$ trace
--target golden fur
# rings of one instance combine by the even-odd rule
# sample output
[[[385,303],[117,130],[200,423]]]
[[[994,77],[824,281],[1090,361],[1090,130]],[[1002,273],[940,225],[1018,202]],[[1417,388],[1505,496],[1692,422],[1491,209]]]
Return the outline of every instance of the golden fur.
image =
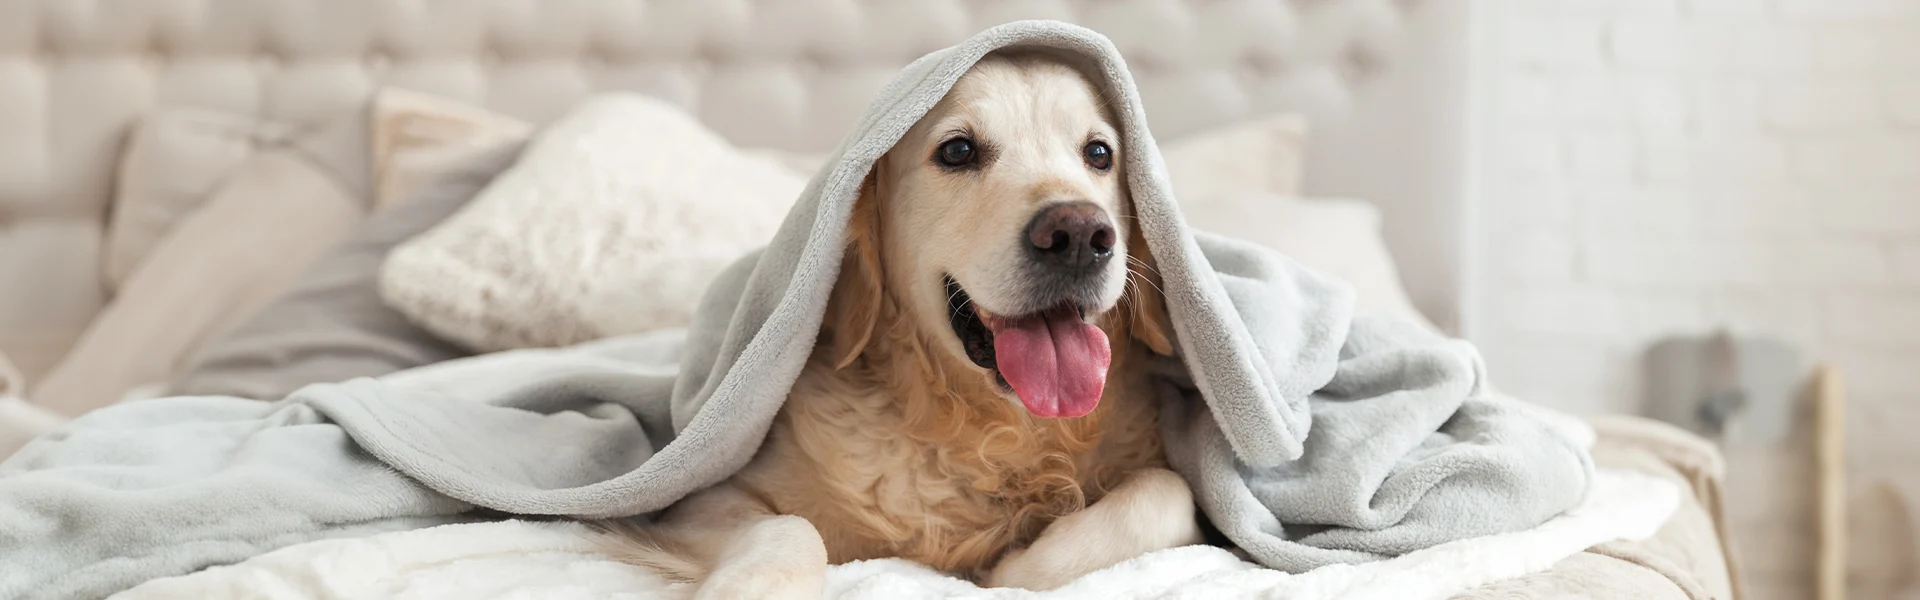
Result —
[[[908,558],[946,570],[967,572],[985,569],[1006,550],[1029,541],[1054,519],[1083,509],[1135,468],[1163,465],[1153,407],[1140,395],[1130,338],[1130,318],[1106,318],[1103,327],[1122,349],[1115,354],[1108,394],[1092,415],[1074,419],[1039,419],[1000,396],[966,359],[939,351],[914,320],[900,316],[899,302],[884,292],[870,299],[873,270],[863,266],[845,270],[834,304],[876,307],[872,310],[830,309],[823,348],[843,348],[845,338],[863,339],[859,353],[834,361],[835,352],[819,353],[803,372],[758,459],[735,479],[735,484],[768,499],[777,513],[804,516],[821,531],[832,562],[892,556]],[[846,260],[863,262],[871,253],[856,232]]]
[[[817,581],[806,563],[724,538],[760,535],[760,544],[823,551],[827,563],[897,556],[998,584],[1045,587],[1147,548],[1197,541],[1190,498],[1177,477],[1165,472],[1155,409],[1139,360],[1172,351],[1171,331],[1150,254],[1137,244],[1119,249],[1111,308],[1094,317],[1111,341],[1113,354],[1104,395],[1093,413],[1080,418],[1039,419],[998,390],[992,374],[968,360],[948,322],[940,278],[950,272],[986,308],[996,308],[993,261],[1008,259],[985,244],[1024,224],[1035,208],[1062,197],[1094,200],[1118,218],[1121,240],[1139,240],[1120,166],[1101,174],[1058,159],[1053,139],[1087,130],[1118,145],[1112,119],[1084,79],[1066,67],[1030,57],[991,57],[979,65],[873,169],[855,205],[842,266],[817,346],[754,460],[728,482],[675,506],[654,529],[628,531],[628,559],[685,579],[710,578],[703,595],[749,595]],[[1055,521],[1086,511],[1122,485],[1136,485],[1137,506],[1167,506],[1169,525],[1138,536],[1143,541],[1105,544],[1124,554],[1106,558],[1035,557],[995,578],[996,565],[1046,535]],[[931,170],[922,159],[945,131],[958,127],[994,142],[998,155],[993,176],[967,177]],[[1134,525],[1102,522],[1075,535],[1096,537]],[[765,564],[737,578],[721,577],[721,571],[757,561]],[[1163,474],[1137,484],[1127,482],[1146,470]]]

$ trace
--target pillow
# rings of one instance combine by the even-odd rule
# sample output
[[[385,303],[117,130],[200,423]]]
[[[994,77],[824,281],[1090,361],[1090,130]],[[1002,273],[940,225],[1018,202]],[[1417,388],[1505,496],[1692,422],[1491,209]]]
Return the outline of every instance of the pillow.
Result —
[[[1160,147],[1175,196],[1183,202],[1190,197],[1249,192],[1288,196],[1300,196],[1308,132],[1308,122],[1300,115],[1282,113],[1268,116],[1192,135],[1176,138]]]
[[[255,140],[282,137],[285,132],[242,116],[188,107],[154,113],[140,123],[131,134],[119,164],[116,189],[107,224],[102,267],[108,289],[116,291],[183,217],[198,208],[230,173],[255,152]]]
[[[387,302],[431,331],[476,351],[564,345],[615,335],[686,325],[710,278],[742,253],[765,243],[825,156],[774,150],[737,150],[689,116],[666,104],[638,96],[605,96],[581,108],[533,142],[525,159],[449,222],[395,250],[383,270],[380,289]],[[1306,133],[1305,119],[1285,113],[1193,136],[1163,148],[1179,194],[1239,190],[1282,195],[1297,195]]]
[[[687,325],[704,288],[717,273],[745,252],[766,244],[808,181],[774,159],[738,150],[670,104],[638,95],[616,94],[593,97],[537,135],[518,162],[449,220],[394,250],[381,272],[380,289],[385,301],[430,331],[477,351],[566,345],[614,335]]]
[[[746,154],[766,159],[784,166],[794,172],[809,177],[817,173],[826,163],[830,154],[787,151],[775,149],[748,149],[742,151]]]
[[[1316,272],[1343,280],[1356,287],[1358,307],[1380,310],[1406,318],[1438,331],[1436,327],[1415,307],[1399,279],[1397,267],[1382,236],[1379,209],[1364,201],[1337,199],[1301,199],[1254,192],[1240,192],[1181,198],[1181,209],[1188,224],[1199,229],[1259,243],[1278,250]]]
[[[374,177],[373,206],[377,210],[415,196],[421,188],[440,185],[450,176],[467,182],[476,177],[490,180],[499,170],[488,172],[483,167],[497,166],[503,170],[531,135],[532,124],[442,97],[400,89],[385,89],[376,94],[372,119],[372,154]]]
[[[32,393],[35,403],[70,416],[115,402],[135,386],[165,381],[198,344],[262,307],[304,267],[350,231],[365,214],[366,113],[364,107],[334,117],[292,127],[286,141],[257,151],[225,176],[199,207],[183,218],[139,261],[107,308],[91,323],[74,348]],[[150,181],[121,181],[121,192],[143,189]],[[176,150],[152,149],[156,152],[186,152],[199,145],[190,144]],[[261,130],[282,127],[266,123]]]
[[[376,376],[463,356],[468,353],[424,330],[382,302],[377,289],[380,266],[392,248],[443,221],[469,201],[517,158],[531,130],[528,124],[443,100],[410,92],[385,91],[376,99],[373,120],[376,203],[383,205],[357,231],[304,272],[283,294],[238,328],[207,343],[166,391],[167,395],[223,395],[278,400],[307,384]]]

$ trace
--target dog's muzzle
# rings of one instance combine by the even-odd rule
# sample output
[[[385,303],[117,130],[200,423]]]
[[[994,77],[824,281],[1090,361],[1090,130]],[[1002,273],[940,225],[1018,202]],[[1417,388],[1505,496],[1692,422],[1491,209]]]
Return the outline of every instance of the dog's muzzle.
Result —
[[[1038,310],[1066,302],[1084,307],[1098,305],[1099,294],[1108,276],[1107,267],[1113,259],[1118,241],[1114,224],[1106,210],[1091,202],[1076,201],[1049,205],[1035,214],[1024,231],[1026,264],[1022,271],[1030,288],[1027,308]]]

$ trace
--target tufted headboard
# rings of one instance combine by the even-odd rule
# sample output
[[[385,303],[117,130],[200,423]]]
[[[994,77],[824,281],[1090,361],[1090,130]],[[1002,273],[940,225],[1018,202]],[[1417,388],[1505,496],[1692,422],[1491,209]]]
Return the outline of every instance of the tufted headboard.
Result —
[[[1273,111],[1302,111],[1314,124],[1307,177],[1309,194],[1366,199],[1382,206],[1390,245],[1416,303],[1444,328],[1457,325],[1465,142],[1465,0],[498,0],[0,0],[0,320],[0,348],[47,349],[68,344],[105,301],[97,265],[116,156],[131,122],[157,105],[195,105],[291,120],[320,116],[349,106],[383,83],[444,95],[538,122],[554,118],[590,92],[619,89],[645,92],[680,103],[739,145],[800,150],[829,150],[890,75],[910,60],[996,23],[1025,18],[1054,18],[1087,25],[1112,37],[1135,70],[1155,133],[1163,139]],[[30,374],[48,365],[22,365]]]

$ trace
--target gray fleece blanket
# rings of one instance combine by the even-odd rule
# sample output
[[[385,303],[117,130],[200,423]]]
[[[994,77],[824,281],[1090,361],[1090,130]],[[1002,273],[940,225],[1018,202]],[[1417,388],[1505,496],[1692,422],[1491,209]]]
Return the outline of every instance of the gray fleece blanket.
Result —
[[[221,397],[166,398],[112,407],[77,420],[0,464],[0,598],[99,598],[151,578],[185,573],[298,542],[455,522],[503,513],[595,517],[649,513],[729,476],[751,458],[812,349],[842,252],[841,242],[858,186],[873,163],[983,54],[1009,46],[1049,49],[1081,63],[1118,107],[1134,201],[1146,241],[1161,270],[1179,355],[1160,366],[1165,436],[1172,465],[1194,485],[1198,503],[1216,527],[1260,564],[1291,571],[1386,557],[1460,538],[1529,528],[1574,505],[1585,492],[1592,470],[1582,442],[1546,413],[1491,394],[1474,348],[1391,318],[1354,315],[1351,288],[1312,274],[1270,249],[1188,230],[1183,222],[1130,75],[1109,40],[1087,30],[1057,22],[1020,22],[997,27],[910,64],[884,91],[802,196],[767,249],[741,259],[711,287],[690,330],[607,340],[575,348],[512,352],[452,361],[380,378],[310,386],[275,404]]]

